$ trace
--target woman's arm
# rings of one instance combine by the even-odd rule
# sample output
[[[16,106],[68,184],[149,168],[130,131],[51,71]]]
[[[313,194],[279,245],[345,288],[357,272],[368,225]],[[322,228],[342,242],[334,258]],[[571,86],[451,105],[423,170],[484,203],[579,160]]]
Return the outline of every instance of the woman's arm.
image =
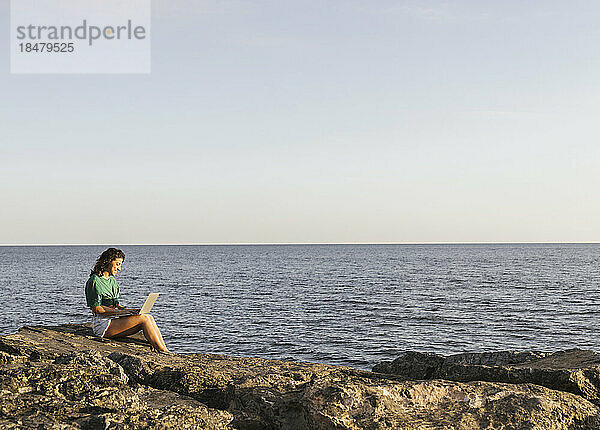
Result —
[[[103,316],[110,316],[127,315],[131,315],[131,309],[126,309],[123,307],[118,308],[114,308],[106,306],[97,306],[92,308],[92,312],[98,315]]]
[[[116,308],[122,310],[126,310],[130,312],[138,312],[138,314],[141,310],[141,308],[128,308],[121,305],[117,305]]]

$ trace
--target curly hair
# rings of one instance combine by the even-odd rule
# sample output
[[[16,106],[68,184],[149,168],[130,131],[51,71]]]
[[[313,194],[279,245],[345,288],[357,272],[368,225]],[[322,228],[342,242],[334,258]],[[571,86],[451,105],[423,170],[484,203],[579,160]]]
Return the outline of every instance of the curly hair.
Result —
[[[119,258],[125,259],[125,254],[119,249],[113,248],[109,248],[103,252],[97,260],[89,276],[95,274],[101,277],[104,272],[108,272],[110,263],[116,259]]]

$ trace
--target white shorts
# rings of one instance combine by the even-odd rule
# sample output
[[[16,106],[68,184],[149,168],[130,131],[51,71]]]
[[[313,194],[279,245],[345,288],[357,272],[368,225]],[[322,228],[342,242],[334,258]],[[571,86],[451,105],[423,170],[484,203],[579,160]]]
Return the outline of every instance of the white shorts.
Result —
[[[111,320],[117,317],[117,316],[106,317],[102,317],[95,314],[93,314],[92,319],[92,324],[93,334],[99,337],[103,337],[107,330],[110,324]]]

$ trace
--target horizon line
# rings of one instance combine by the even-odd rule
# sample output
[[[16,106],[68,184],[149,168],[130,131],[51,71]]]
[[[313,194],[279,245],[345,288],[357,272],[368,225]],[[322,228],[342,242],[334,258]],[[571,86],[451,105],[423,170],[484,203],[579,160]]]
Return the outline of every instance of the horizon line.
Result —
[[[264,246],[291,245],[491,245],[514,244],[600,244],[598,241],[526,241],[522,242],[500,241],[495,242],[473,241],[465,242],[222,242],[188,243],[131,243],[127,244],[123,243],[117,245],[109,243],[54,243],[34,244],[28,243],[20,244],[0,244],[0,247],[53,246],[155,246],[255,246],[260,245]]]

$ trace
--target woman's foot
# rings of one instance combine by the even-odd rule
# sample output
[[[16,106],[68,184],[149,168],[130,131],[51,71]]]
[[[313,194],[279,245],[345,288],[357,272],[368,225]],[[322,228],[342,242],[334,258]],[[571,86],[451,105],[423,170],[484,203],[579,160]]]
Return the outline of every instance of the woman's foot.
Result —
[[[166,349],[163,351],[159,350],[158,348],[151,346],[151,351],[154,352],[165,354],[175,355],[177,354],[170,351],[171,350]]]

